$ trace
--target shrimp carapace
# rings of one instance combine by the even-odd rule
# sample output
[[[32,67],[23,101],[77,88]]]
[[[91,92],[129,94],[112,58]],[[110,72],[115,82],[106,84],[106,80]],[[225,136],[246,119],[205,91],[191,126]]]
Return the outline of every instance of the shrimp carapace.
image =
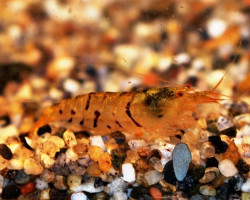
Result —
[[[70,99],[66,99],[46,109],[35,125],[34,130],[49,123],[56,122],[64,122],[68,128],[79,131],[84,130],[90,131],[94,134],[105,134],[117,131],[123,131],[135,135],[147,133],[154,138],[162,136],[169,136],[176,135],[178,131],[190,127],[196,123],[192,115],[196,108],[196,105],[201,103],[216,102],[220,99],[217,98],[218,94],[214,92],[197,92],[189,86],[182,87],[170,87],[156,88],[133,92],[120,92],[116,93],[106,92],[84,94]]]

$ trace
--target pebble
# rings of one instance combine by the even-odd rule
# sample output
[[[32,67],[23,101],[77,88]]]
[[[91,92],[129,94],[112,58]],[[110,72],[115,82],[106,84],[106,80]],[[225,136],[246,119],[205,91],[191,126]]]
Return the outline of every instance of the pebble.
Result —
[[[230,187],[227,183],[223,183],[217,190],[216,197],[217,199],[222,200],[228,200],[229,195],[230,191]]]
[[[153,199],[154,200],[161,200],[162,199],[162,195],[161,191],[157,188],[155,187],[151,187],[149,190],[149,192],[151,196]]]
[[[215,153],[224,153],[226,150],[228,146],[225,142],[221,140],[220,136],[216,135],[214,136],[209,136],[208,140],[209,140],[214,147],[215,149]]]
[[[9,164],[9,161],[5,159],[1,156],[0,157],[0,161],[1,165],[0,166],[0,170],[2,170],[6,168]]]
[[[202,159],[210,158],[215,156],[215,149],[213,145],[209,142],[205,142],[201,145],[200,150],[200,155]]]
[[[2,192],[4,182],[4,178],[1,174],[0,177],[0,195]]]
[[[210,168],[206,168],[205,172],[202,178],[198,180],[200,181],[199,182],[204,184],[207,183],[208,183],[214,180],[219,174],[219,169],[216,167],[208,167]]]
[[[241,195],[241,199],[242,200],[250,200],[250,193],[248,193],[242,192]],[[235,200],[237,200],[240,199],[239,197],[238,199]]]
[[[37,131],[38,136],[41,136],[46,133],[51,133],[51,127],[49,125],[45,125],[41,127],[39,127],[39,129]]]
[[[238,149],[234,142],[235,141],[231,141],[229,144],[229,145],[226,151],[223,156],[223,159],[228,159],[232,161],[235,165],[237,164],[240,158],[241,157],[239,151],[238,153]]]
[[[15,183],[18,184],[25,184],[29,182],[31,180],[32,176],[27,174],[22,170],[19,170],[16,175],[15,178]]]
[[[49,183],[49,182],[53,182],[55,177],[55,173],[51,171],[48,169],[44,169],[42,173],[41,175],[40,173],[40,177],[45,181]]]
[[[91,136],[90,139],[90,145],[93,146],[97,146],[103,149],[103,151],[106,151],[106,147],[101,136]]]
[[[33,182],[29,182],[31,183],[28,183],[22,186],[21,189],[21,193],[24,195],[26,195],[34,191],[35,190],[35,186]]]
[[[77,146],[77,142],[74,132],[68,129],[69,130],[66,130],[63,134],[63,138],[66,145],[71,148],[75,146],[76,144]]]
[[[9,160],[13,157],[13,155],[11,151],[7,145],[5,144],[0,144],[0,154],[4,159]]]
[[[90,157],[93,161],[98,161],[104,152],[104,151],[101,147],[97,146],[90,146],[88,150],[88,153]]]
[[[241,191],[244,192],[250,192],[250,178],[249,178],[245,181],[247,182],[244,182],[241,188]]]
[[[176,177],[178,181],[183,181],[187,173],[189,166],[190,163],[192,158],[191,155],[190,151],[187,145],[183,143],[177,144],[173,151],[173,166],[175,174]]]
[[[153,167],[153,168],[159,172],[163,172],[164,167],[163,166],[161,163],[161,160],[160,159],[156,157],[151,157],[153,158],[150,158],[149,162]]]
[[[192,200],[205,200],[205,198],[201,195],[198,194],[193,196],[189,199]]]
[[[218,163],[219,163],[217,159],[214,157],[210,158],[208,158],[206,162],[206,167],[218,167]]]
[[[124,143],[126,139],[125,135],[121,132],[120,131],[116,131],[116,132],[111,133],[111,138],[112,136],[115,140],[117,144],[123,144]]]
[[[66,190],[59,190],[55,188],[53,188],[49,190],[49,196],[50,198],[48,199],[53,200],[62,200],[60,199],[64,200],[67,199],[68,195]]]
[[[153,185],[157,183],[164,178],[164,174],[159,172],[155,170],[152,170],[145,173],[145,178],[147,181],[148,185]]]
[[[42,165],[32,158],[29,158],[25,160],[24,163],[24,172],[27,174],[38,175],[42,173],[43,169]]]
[[[119,192],[114,193],[114,196],[110,198],[112,199],[110,200],[127,200],[128,198],[126,193],[124,192],[119,191]]]
[[[221,173],[226,177],[230,177],[238,173],[238,170],[237,169],[231,160],[227,159],[220,161],[218,167]]]
[[[115,193],[120,191],[123,192],[127,189],[128,185],[127,181],[126,183],[122,178],[118,178],[114,179],[111,183],[110,182],[107,186],[109,190],[108,193],[109,195],[113,196]]]
[[[228,184],[230,185],[230,188],[236,191],[240,191],[244,182],[243,178],[238,174],[235,175],[228,180]]]
[[[41,191],[41,196],[39,197],[43,200],[49,200],[50,198],[49,194],[50,190],[50,188],[46,189]]]
[[[173,166],[173,160],[169,160],[171,161],[168,161],[164,167],[164,180],[171,184],[175,185],[177,181],[177,178],[176,178]]]
[[[245,174],[249,172],[250,170],[249,166],[243,159],[239,159],[238,163],[236,165],[237,169],[238,169],[240,174]]]
[[[49,186],[47,182],[40,178],[37,178],[35,182],[36,184],[35,185],[36,189],[40,190],[44,190],[48,188]]]
[[[140,147],[144,147],[148,145],[147,144],[144,140],[130,140],[128,143],[129,146],[131,150],[136,150]]]
[[[104,152],[100,157],[98,161],[99,166],[102,171],[104,172],[108,172],[110,169],[112,165],[111,158],[110,154],[108,152]]]
[[[82,157],[80,159],[79,157],[77,161],[79,164],[87,167],[89,164],[90,158],[88,154],[86,154]]]
[[[13,184],[9,185],[8,184],[5,188],[4,186],[1,197],[4,199],[13,199],[18,197],[21,193],[21,191],[18,186],[17,186]]]
[[[131,182],[135,181],[136,180],[135,177],[135,170],[132,164],[130,163],[126,163],[122,165],[122,171],[123,177],[122,177],[124,181]]]
[[[158,149],[163,156],[163,157],[167,159],[167,161],[171,159],[172,158],[172,154],[175,147],[175,146],[171,144],[165,143],[160,142],[159,144],[159,148]]]
[[[207,196],[215,196],[216,194],[216,189],[211,185],[202,185],[199,190],[200,193]]]
[[[119,170],[121,167],[125,159],[125,154],[120,151],[116,150],[117,149],[112,149],[111,152],[111,157],[112,165],[115,170]]]
[[[55,177],[54,183],[54,187],[59,190],[66,190],[68,188],[66,180],[66,177],[65,176],[57,175]]]
[[[71,196],[71,200],[87,200],[88,199],[86,195],[84,193],[80,192],[81,193],[73,193]]]
[[[130,195],[130,197],[134,199],[138,199],[144,195],[142,194],[147,194],[149,193],[149,189],[145,187],[139,186],[138,187],[134,187],[131,192]]]
[[[178,181],[177,184],[178,189],[185,192],[189,191],[194,185],[194,180],[192,176],[188,174],[187,174],[183,181]]]
[[[195,181],[198,181],[201,177],[202,179],[203,174],[204,176],[205,171],[205,167],[201,165],[195,165],[190,172],[189,172],[191,176],[192,176]]]
[[[82,176],[74,175],[69,175],[67,178],[67,183],[70,189],[70,190],[74,191],[74,189],[79,187],[81,185],[82,181]]]
[[[79,192],[83,191],[91,193],[95,193],[100,192],[104,190],[104,187],[103,186],[99,187],[94,187],[94,181],[92,178],[90,181],[82,183],[79,187],[73,189],[74,192]]]

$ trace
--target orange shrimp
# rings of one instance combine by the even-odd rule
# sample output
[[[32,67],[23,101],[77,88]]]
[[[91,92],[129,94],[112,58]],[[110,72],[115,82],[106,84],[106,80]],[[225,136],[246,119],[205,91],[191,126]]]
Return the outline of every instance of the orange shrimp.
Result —
[[[109,92],[91,93],[78,96],[74,98],[62,100],[61,102],[46,109],[35,125],[34,130],[49,123],[62,121],[67,123],[67,127],[77,131],[86,130],[94,134],[105,134],[117,131],[121,131],[129,133],[133,136],[139,136],[145,139],[149,137],[154,139],[163,136],[175,136],[179,130],[184,130],[197,124],[196,120],[192,116],[197,104],[213,102],[217,102],[221,99],[218,98],[219,94],[214,92],[214,89],[218,86],[219,82],[212,91],[207,91],[197,92],[189,86],[179,87],[171,87],[155,88],[142,91],[130,92],[123,92],[113,93]],[[33,131],[33,137],[36,132]]]

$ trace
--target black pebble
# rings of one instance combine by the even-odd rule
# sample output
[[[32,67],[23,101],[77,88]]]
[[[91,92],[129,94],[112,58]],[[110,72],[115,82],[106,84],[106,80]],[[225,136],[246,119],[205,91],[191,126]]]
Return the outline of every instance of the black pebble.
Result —
[[[130,195],[131,198],[138,199],[144,195],[144,194],[148,194],[149,193],[149,189],[141,186],[137,187],[134,187],[131,192]]]
[[[7,145],[5,144],[0,144],[0,155],[5,159],[10,160],[11,159],[13,155],[11,151]]]
[[[190,175],[193,177],[194,181],[198,181],[204,174],[205,170],[205,167],[201,165],[196,165],[198,166],[194,166],[194,168],[190,171]]]
[[[19,197],[19,196],[21,193],[20,189],[15,185],[11,184],[13,185],[9,185],[4,188],[3,187],[2,198],[5,199],[13,199]]]
[[[230,127],[226,129],[225,129],[220,132],[220,134],[224,134],[230,137],[236,137],[236,134],[237,132],[235,127]]]
[[[167,182],[172,184],[175,185],[177,181],[177,178],[176,178],[173,166],[173,160],[169,160],[171,161],[168,161],[164,167],[164,178],[166,182],[167,180]]]
[[[87,65],[85,71],[87,74],[93,78],[96,78],[98,76],[98,72],[97,72],[95,67],[91,65]]]
[[[37,132],[38,135],[40,136],[44,134],[45,133],[51,133],[51,127],[49,125],[45,125],[41,127],[40,127]]]
[[[50,200],[64,200],[68,199],[68,195],[66,190],[58,190],[54,188],[51,188],[49,192]]]
[[[187,174],[183,181],[178,181],[177,185],[178,189],[185,192],[188,191],[192,186],[193,188],[194,182],[194,180],[192,176],[188,174]]]
[[[229,184],[225,183],[223,183],[218,189],[216,193],[216,198],[219,200],[228,200],[229,195],[230,191],[230,187]]]
[[[239,159],[238,163],[236,165],[237,169],[238,169],[240,174],[244,174],[248,173],[250,169],[249,170],[249,166],[243,159]]]
[[[95,188],[103,186],[103,182],[101,178],[100,177],[96,177],[98,178],[95,178],[94,182],[94,186]]]
[[[221,140],[220,136],[216,135],[217,136],[209,136],[209,138],[208,139],[210,143],[211,141],[211,143],[215,148],[215,153],[224,153],[226,150],[228,146],[226,142],[225,144],[225,142]]]
[[[114,132],[111,133],[111,138],[112,136],[115,140],[117,144],[121,144],[125,142],[126,138],[124,134],[122,132],[118,131]]]
[[[218,167],[218,162],[216,158],[214,157],[210,157],[212,158],[208,158],[206,162],[206,167]]]
[[[3,127],[4,127],[10,124],[11,121],[9,116],[7,115],[2,116],[0,117],[0,121],[4,121],[0,123],[0,126]]]

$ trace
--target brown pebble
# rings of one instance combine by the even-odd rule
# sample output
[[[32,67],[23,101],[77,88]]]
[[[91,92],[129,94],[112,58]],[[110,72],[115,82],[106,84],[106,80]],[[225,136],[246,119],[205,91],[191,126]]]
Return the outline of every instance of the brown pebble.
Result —
[[[223,160],[226,159],[228,159],[232,161],[235,165],[237,164],[239,159],[240,159],[240,155],[238,151],[238,149],[234,142],[235,141],[231,141],[229,144],[229,145],[225,153],[224,152]]]
[[[139,147],[137,151],[139,155],[139,156],[144,158],[150,155],[151,153],[150,149],[146,147]]]
[[[151,187],[149,190],[149,192],[151,196],[154,200],[161,200],[162,199],[162,195],[161,191],[157,188],[155,187]]]

